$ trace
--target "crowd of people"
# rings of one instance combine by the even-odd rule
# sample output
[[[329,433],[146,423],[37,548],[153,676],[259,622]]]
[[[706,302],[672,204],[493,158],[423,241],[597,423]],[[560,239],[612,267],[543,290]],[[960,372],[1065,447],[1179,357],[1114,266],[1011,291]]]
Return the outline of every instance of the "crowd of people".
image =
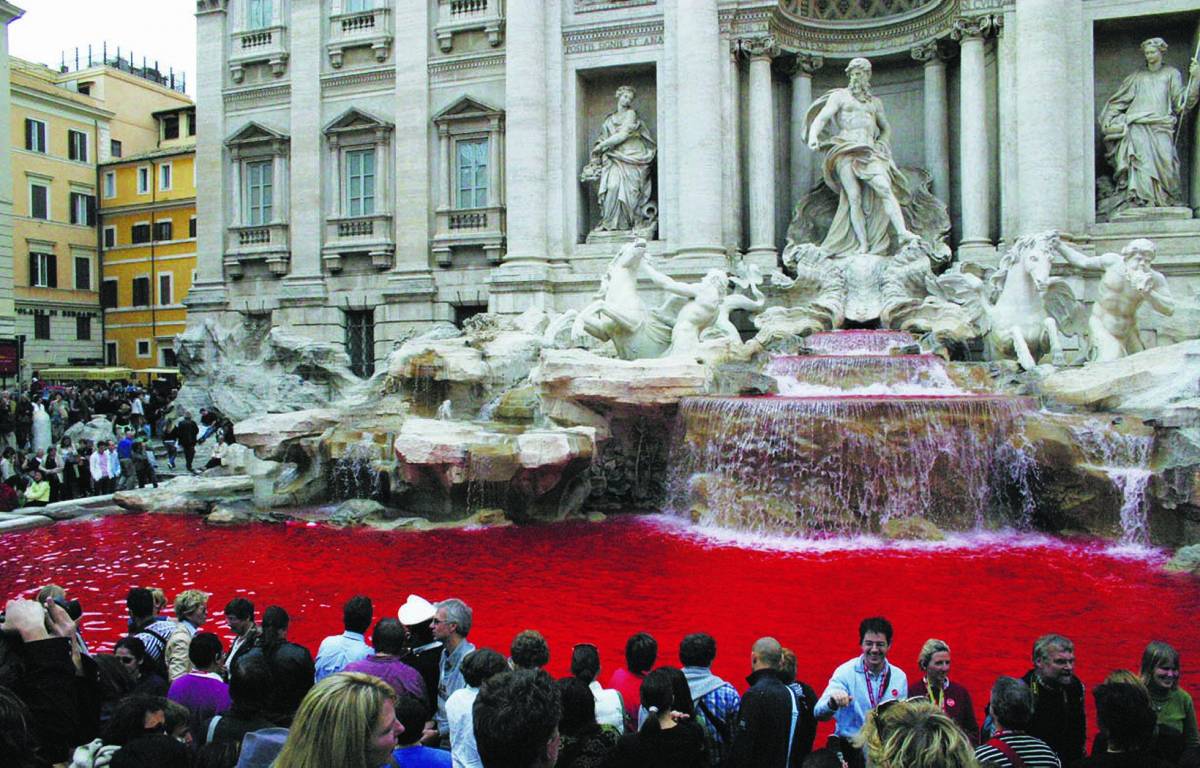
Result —
[[[1200,740],[1192,698],[1179,687],[1180,654],[1160,640],[1146,645],[1138,673],[1118,669],[1092,691],[1100,731],[1088,749],[1084,684],[1075,676],[1074,644],[1062,635],[1045,634],[1032,645],[1032,667],[1021,677],[997,677],[980,711],[963,685],[951,680],[951,649],[937,638],[923,644],[912,679],[889,658],[894,628],[881,616],[861,621],[855,655],[835,669],[821,693],[796,677],[796,655],[771,636],[753,642],[745,692],[711,671],[718,647],[709,633],[688,634],[678,645],[678,666],[661,662],[657,640],[643,631],[628,637],[623,664],[601,684],[599,650],[585,641],[570,649],[570,675],[556,681],[545,670],[551,651],[542,634],[529,629],[514,636],[507,654],[471,643],[473,610],[457,597],[433,603],[411,594],[395,615],[378,616],[371,598],[357,595],[343,605],[343,631],[323,639],[315,653],[288,638],[289,614],[276,604],[259,613],[247,597],[234,597],[223,606],[223,619],[233,638],[229,648],[209,626],[209,595],[193,588],[175,595],[171,619],[162,591],[138,587],[127,592],[128,632],[108,654],[92,651],[80,628],[81,606],[56,585],[47,585],[33,599],[8,600],[0,630],[0,765],[18,768],[123,768],[359,768],[453,766],[457,768],[1023,768],[1159,768],[1200,765]],[[835,725],[825,744],[816,744],[820,720]]]
[[[201,409],[197,419],[176,403],[177,390],[160,387],[148,389],[122,383],[73,387],[46,385],[35,379],[28,392],[0,392],[0,511],[98,495],[157,484],[160,467],[153,444],[160,441],[166,450],[166,465],[174,471],[178,454],[182,453],[185,471],[197,472],[204,468],[194,466],[197,445],[212,437],[218,447],[213,451],[219,463],[224,447],[234,441],[233,424],[215,409]],[[98,415],[112,424],[114,440],[73,437],[73,425],[91,422]]]

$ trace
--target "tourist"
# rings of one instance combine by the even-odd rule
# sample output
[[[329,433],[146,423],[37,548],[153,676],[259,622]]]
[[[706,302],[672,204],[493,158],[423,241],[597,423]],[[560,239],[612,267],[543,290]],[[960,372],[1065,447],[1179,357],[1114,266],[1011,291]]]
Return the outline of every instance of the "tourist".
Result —
[[[131,448],[131,458],[133,470],[133,475],[137,481],[137,487],[141,488],[151,484],[154,488],[158,487],[157,477],[153,452],[147,449],[143,441],[137,440]]]
[[[165,728],[168,735],[187,745],[190,749],[195,743],[192,727],[194,720],[191,712],[188,707],[168,698],[165,704]],[[203,724],[202,720],[196,724]]]
[[[1141,678],[1147,689],[1152,707],[1157,714],[1157,730],[1156,751],[1169,760],[1177,763],[1186,748],[1200,746],[1200,736],[1197,729],[1197,719],[1191,695],[1179,687],[1180,677],[1180,655],[1169,643],[1154,641],[1147,645],[1141,660]]]
[[[797,754],[802,753],[806,755],[811,753],[818,727],[818,723],[814,713],[814,709],[818,698],[814,688],[805,682],[797,680],[797,659],[795,653],[787,648],[782,648],[779,671],[780,679],[790,689],[797,706],[797,718],[798,722],[795,737],[798,747],[794,750]]]
[[[116,442],[110,441],[106,443],[105,456],[108,466],[109,492],[113,492],[124,489],[125,478],[120,461]]]
[[[241,656],[256,647],[261,636],[261,631],[255,622],[254,615],[254,604],[248,599],[241,597],[235,597],[228,602],[223,610],[226,623],[235,636],[231,644],[230,650],[225,662],[226,669],[231,671]]]
[[[123,433],[116,449],[122,477],[121,490],[133,489],[136,473],[134,468],[132,451],[134,443],[133,430],[127,428]]]
[[[861,768],[864,764],[864,753],[852,743],[865,721],[868,712],[886,701],[906,699],[908,695],[907,677],[903,671],[888,662],[887,655],[893,640],[893,627],[884,617],[871,617],[863,620],[858,627],[862,654],[842,664],[834,672],[825,691],[814,709],[814,713],[819,720],[836,719],[835,733],[830,738],[830,746],[840,752],[851,768]]]
[[[609,679],[607,687],[618,691],[622,698],[626,710],[627,718],[630,723],[637,723],[641,682],[653,667],[657,657],[657,641],[646,632],[638,632],[628,638],[625,648],[626,667],[616,669]]]
[[[392,762],[388,764],[389,768],[394,764],[398,768],[450,768],[452,764],[451,753],[444,750],[424,746],[419,743],[423,733],[427,712],[424,700],[405,693],[398,693],[395,703],[395,715],[401,726],[401,730],[398,736],[398,744],[392,756]]]
[[[559,747],[558,723],[562,714],[557,687],[545,671],[519,670],[494,676],[483,683],[474,705],[474,732],[483,768],[552,768],[556,763]]]
[[[797,703],[791,691],[781,678],[779,672],[782,662],[782,646],[774,637],[762,637],[754,643],[751,650],[751,673],[747,679],[750,687],[743,696],[736,716],[729,764],[741,768],[786,768],[791,765],[799,765],[812,748],[811,740],[806,744],[797,735],[806,724],[805,718],[801,718]]]
[[[85,494],[80,493],[79,456],[73,445],[70,437],[63,437],[60,442],[58,455],[63,467],[60,477],[62,484],[61,492],[63,499],[72,499]]]
[[[619,734],[625,732],[626,712],[620,691],[601,687],[597,679],[601,667],[598,649],[594,644],[580,643],[573,647],[571,663],[571,674],[586,684],[592,692],[595,699],[595,712],[598,724],[612,726]]]
[[[192,589],[184,591],[175,596],[174,609],[177,620],[175,627],[166,644],[165,656],[169,681],[174,682],[192,669],[192,664],[188,654],[188,650],[191,640],[207,619],[207,603],[209,595],[201,591]]]
[[[313,658],[307,648],[287,640],[287,634],[290,618],[285,610],[278,606],[269,606],[264,612],[261,626],[262,632],[258,646],[243,656],[244,661],[260,656],[267,664],[272,674],[270,717],[276,724],[285,727],[289,726],[303,698],[312,687],[315,674]]]
[[[37,507],[44,507],[50,502],[50,487],[49,482],[45,480],[40,469],[33,472],[32,480],[25,490],[24,495],[24,501],[26,506]]]
[[[379,768],[387,762],[396,746],[401,727],[394,709],[395,694],[385,682],[368,675],[344,672],[331,675],[315,685],[303,699],[282,750],[273,764],[275,768]]]
[[[425,684],[431,712],[436,708],[436,696],[438,688],[442,643],[433,637],[432,623],[436,610],[430,602],[419,596],[411,594],[398,610],[398,618],[406,631],[405,651],[401,659],[420,673]]]
[[[0,511],[5,512],[9,512],[18,508],[21,506],[21,498],[14,487],[15,478],[9,481],[0,481]]]
[[[1055,752],[1044,741],[1025,732],[1033,713],[1033,698],[1028,686],[1023,681],[1002,675],[992,687],[989,706],[994,730],[989,741],[975,749],[975,757],[982,768],[1061,768],[1061,761]]]
[[[1038,638],[1033,647],[1033,667],[1022,678],[1031,690],[1034,702],[1033,713],[1027,730],[1032,735],[1046,742],[1055,752],[1063,763],[1068,765],[1085,755],[1086,717],[1084,706],[1084,685],[1073,673],[1075,665],[1074,645],[1068,638],[1055,634],[1048,634]]]
[[[513,669],[542,669],[549,663],[550,651],[545,639],[540,633],[534,630],[524,630],[515,636],[510,647],[510,661]]]
[[[949,646],[940,639],[929,639],[924,643],[918,658],[918,665],[924,674],[921,680],[910,687],[910,696],[926,698],[945,713],[960,726],[974,747],[978,742],[979,730],[969,692],[962,686],[949,680],[951,660]]]
[[[170,735],[154,734],[133,739],[112,755],[111,764],[112,768],[192,768],[192,755],[188,746]]]
[[[217,635],[207,632],[198,632],[192,638],[187,651],[192,668],[171,683],[167,696],[169,700],[176,701],[189,709],[197,726],[205,719],[229,710],[231,702],[227,684],[219,674],[223,660],[223,651],[221,642]]]
[[[62,477],[64,469],[64,465],[58,454],[58,449],[52,446],[47,451],[41,467],[42,473],[50,488],[50,501],[55,502],[64,500]]]
[[[510,671],[507,662],[501,654],[489,648],[483,648],[471,652],[464,658],[461,667],[465,685],[450,696],[446,704],[446,710],[452,761],[455,768],[483,768],[475,741],[473,714],[473,707],[481,685],[491,677]]]
[[[167,696],[169,685],[165,677],[159,674],[147,652],[144,642],[138,636],[129,636],[117,640],[114,649],[114,655],[133,675],[135,683],[131,693],[155,696]]]
[[[362,595],[355,595],[343,605],[343,634],[327,637],[321,642],[316,659],[315,682],[344,669],[347,664],[366,658],[373,651],[365,641],[364,634],[371,624],[373,613],[373,607],[370,598]]]
[[[842,759],[839,753],[832,749],[826,747],[811,753],[806,757],[801,768],[845,768],[845,764]]]
[[[472,627],[472,611],[466,603],[456,598],[449,598],[438,603],[431,625],[434,635],[443,645],[439,666],[440,672],[437,693],[435,722],[437,731],[444,747],[449,747],[449,734],[445,708],[448,697],[465,684],[461,671],[462,659],[476,647],[466,639]]]
[[[1145,688],[1131,683],[1105,683],[1093,690],[1099,727],[1107,738],[1106,750],[1093,752],[1092,756],[1078,763],[1081,768],[1170,768],[1173,764],[1157,756],[1151,748],[1155,732],[1156,716]]]
[[[693,633],[684,637],[679,646],[679,657],[699,723],[705,729],[710,747],[709,758],[713,767],[722,764],[732,747],[733,726],[737,721],[740,699],[735,687],[710,671],[717,651],[715,638],[705,633]]]
[[[429,698],[421,674],[401,659],[404,649],[404,628],[396,618],[384,618],[377,621],[372,637],[375,652],[363,659],[351,662],[345,666],[345,671],[359,672],[376,676],[391,685],[397,695],[407,694],[415,697],[423,702],[428,702]],[[433,711],[427,706],[426,711],[427,718]],[[318,667],[321,661],[318,655]]]
[[[859,737],[868,756],[870,765],[885,768],[977,768],[970,742],[959,726],[935,705],[925,701],[906,701],[892,700],[871,711]]]
[[[237,664],[232,666],[228,687],[230,706],[224,713],[213,716],[197,730],[202,743],[232,743],[236,745],[235,761],[240,750],[243,738],[248,732],[274,727],[267,715],[271,694],[272,681],[270,668],[262,656],[242,660]]]
[[[193,467],[197,437],[200,430],[190,414],[185,411],[181,420],[174,428],[173,435],[174,440],[183,451],[185,460],[185,467],[189,473],[195,474],[196,470]]]
[[[620,735],[616,728],[599,724],[596,719],[596,700],[587,683],[575,677],[568,677],[558,681],[562,712],[559,727],[561,739],[557,768],[601,768],[616,748]]]
[[[0,686],[0,764],[12,768],[49,768],[50,764],[38,755],[38,743],[33,731],[33,717],[29,708],[21,698],[4,686]]]
[[[136,587],[129,590],[126,600],[126,604],[130,619],[129,625],[130,633],[143,643],[154,670],[166,680],[168,673],[166,659],[166,649],[168,641],[175,629],[175,623],[155,615],[154,597],[149,589]]]
[[[101,727],[108,721],[117,702],[134,692],[136,679],[129,666],[115,655],[102,653],[92,655],[88,682],[95,685],[88,685],[94,692],[94,702],[98,715],[98,722]]]
[[[89,467],[93,493],[97,495],[111,493],[108,458],[105,452],[106,444],[102,441],[97,441],[89,458]]]
[[[641,683],[639,693],[641,706],[648,712],[645,721],[637,732],[624,735],[618,743],[617,749],[610,764],[616,768],[707,768],[709,761],[705,752],[704,735],[699,725],[690,719],[677,717],[673,709],[675,702],[673,676],[668,668],[658,668],[646,674]]]
[[[210,457],[204,467],[204,471],[222,466],[224,458],[227,452],[228,444],[223,440],[217,439],[211,452]]]

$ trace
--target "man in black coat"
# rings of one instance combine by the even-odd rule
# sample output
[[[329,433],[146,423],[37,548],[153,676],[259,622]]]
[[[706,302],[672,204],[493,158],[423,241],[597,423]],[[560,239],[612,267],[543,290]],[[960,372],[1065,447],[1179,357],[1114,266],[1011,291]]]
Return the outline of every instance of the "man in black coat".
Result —
[[[811,702],[800,702],[783,680],[779,671],[783,649],[779,642],[771,637],[762,637],[752,647],[752,672],[747,680],[751,686],[742,698],[733,739],[731,763],[736,768],[798,768],[811,750],[812,740],[807,734],[816,733],[812,726]]]
[[[185,413],[182,419],[175,427],[174,436],[178,444],[183,451],[187,470],[194,474],[193,464],[199,430],[198,426],[189,413]]]
[[[1073,674],[1075,659],[1073,642],[1062,635],[1050,634],[1038,638],[1033,647],[1033,667],[1023,678],[1033,694],[1033,715],[1025,732],[1046,742],[1056,753],[1065,766],[1085,756],[1086,722],[1084,687],[1081,681]]]

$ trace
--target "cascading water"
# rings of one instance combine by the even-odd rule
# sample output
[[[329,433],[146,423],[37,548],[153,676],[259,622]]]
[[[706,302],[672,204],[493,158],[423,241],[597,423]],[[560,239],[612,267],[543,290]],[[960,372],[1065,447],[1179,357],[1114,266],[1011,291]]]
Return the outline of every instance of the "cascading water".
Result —
[[[382,476],[377,464],[380,457],[379,447],[372,442],[365,442],[349,445],[340,457],[335,460],[332,467],[329,488],[333,497],[338,500],[357,499],[378,499],[383,495],[384,489]]]
[[[823,355],[887,355],[894,349],[901,349],[915,345],[915,340],[910,333],[900,331],[861,330],[838,331],[813,333],[805,339],[805,345],[812,353]]]
[[[682,401],[671,451],[668,508],[701,523],[757,531],[821,535],[872,532],[894,519],[924,518],[945,529],[973,529],[988,520],[1020,525],[1029,519],[1028,463],[1021,448],[1023,415],[1033,404],[1026,399],[967,393],[953,384],[941,359],[931,355],[880,355],[877,349],[907,347],[915,342],[905,333],[855,331],[848,340],[820,340],[825,347],[843,349],[850,354],[777,357],[766,370],[778,378],[784,395],[767,397],[691,397]]]
[[[1071,428],[1072,432],[1087,461],[1104,472],[1122,495],[1120,514],[1123,544],[1144,545],[1149,543],[1148,506],[1146,500],[1146,490],[1153,473],[1149,467],[1153,446],[1153,435],[1121,434],[1098,420]]]

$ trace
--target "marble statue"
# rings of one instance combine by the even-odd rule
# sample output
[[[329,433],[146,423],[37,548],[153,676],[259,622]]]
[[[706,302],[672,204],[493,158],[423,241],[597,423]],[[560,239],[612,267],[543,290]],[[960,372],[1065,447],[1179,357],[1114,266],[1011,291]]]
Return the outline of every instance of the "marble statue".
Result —
[[[721,303],[716,320],[702,335],[703,339],[716,338],[741,343],[741,335],[730,319],[731,312],[741,310],[751,313],[761,312],[766,304],[766,298],[761,290],[762,276],[757,264],[748,266],[745,277],[729,277],[728,281],[738,289],[751,291],[749,296],[735,292],[729,293]]]
[[[1103,270],[1088,324],[1091,360],[1111,361],[1145,350],[1138,329],[1136,314],[1143,301],[1162,314],[1171,315],[1174,311],[1174,304],[1165,277],[1150,266],[1157,252],[1153,241],[1142,238],[1133,240],[1124,247],[1120,254],[1110,253],[1089,257],[1060,241],[1055,233],[1052,242],[1057,251],[1069,264],[1082,269]]]
[[[612,341],[619,357],[626,360],[658,357],[666,351],[671,342],[671,326],[660,315],[646,310],[639,295],[637,284],[646,249],[645,238],[637,238],[622,247],[610,263],[603,277],[594,299],[576,316],[573,335],[585,333],[603,341]]]
[[[1109,98],[1101,112],[1099,122],[1106,149],[1106,157],[1112,169],[1112,202],[1101,201],[1101,208],[1118,211],[1124,208],[1181,206],[1186,204],[1180,181],[1180,163],[1176,146],[1177,123],[1185,112],[1195,107],[1200,96],[1200,66],[1194,58],[1189,67],[1189,79],[1185,87],[1180,71],[1162,63],[1167,44],[1162,38],[1151,38],[1141,44],[1147,67],[1128,76],[1114,95]]]
[[[901,243],[917,238],[905,223],[902,206],[909,198],[908,180],[893,161],[890,145],[890,127],[881,102],[870,90],[871,63],[865,58],[854,58],[847,67],[849,87],[832,90],[815,101],[807,114],[808,146],[815,151],[824,151],[823,177],[825,184],[839,196],[838,208],[821,247],[833,256],[853,252],[886,255],[891,249],[892,231]]]
[[[648,128],[631,105],[636,92],[631,86],[621,86],[616,90],[617,108],[605,118],[598,138],[591,150],[589,160],[581,172],[581,181],[598,183],[597,193],[600,207],[600,220],[593,232],[632,232],[637,236],[650,237],[657,225],[657,210],[651,201],[652,191],[651,167],[656,155],[656,145]]]
[[[693,284],[684,283],[663,274],[648,264],[643,264],[643,269],[652,282],[668,293],[689,300],[679,311],[671,328],[671,342],[665,356],[689,355],[699,352],[701,347],[701,334],[716,323],[728,296],[729,277],[722,269],[709,269],[699,283]]]
[[[1066,364],[1059,330],[1073,336],[1079,330],[1082,306],[1065,280],[1050,275],[1058,237],[1053,231],[1017,238],[1002,257],[998,266],[985,283],[976,279],[973,283],[980,288],[971,302],[977,311],[977,325],[984,338],[985,354],[989,360],[1015,357],[1023,370],[1035,370],[1045,352],[1050,351],[1052,365]]]

